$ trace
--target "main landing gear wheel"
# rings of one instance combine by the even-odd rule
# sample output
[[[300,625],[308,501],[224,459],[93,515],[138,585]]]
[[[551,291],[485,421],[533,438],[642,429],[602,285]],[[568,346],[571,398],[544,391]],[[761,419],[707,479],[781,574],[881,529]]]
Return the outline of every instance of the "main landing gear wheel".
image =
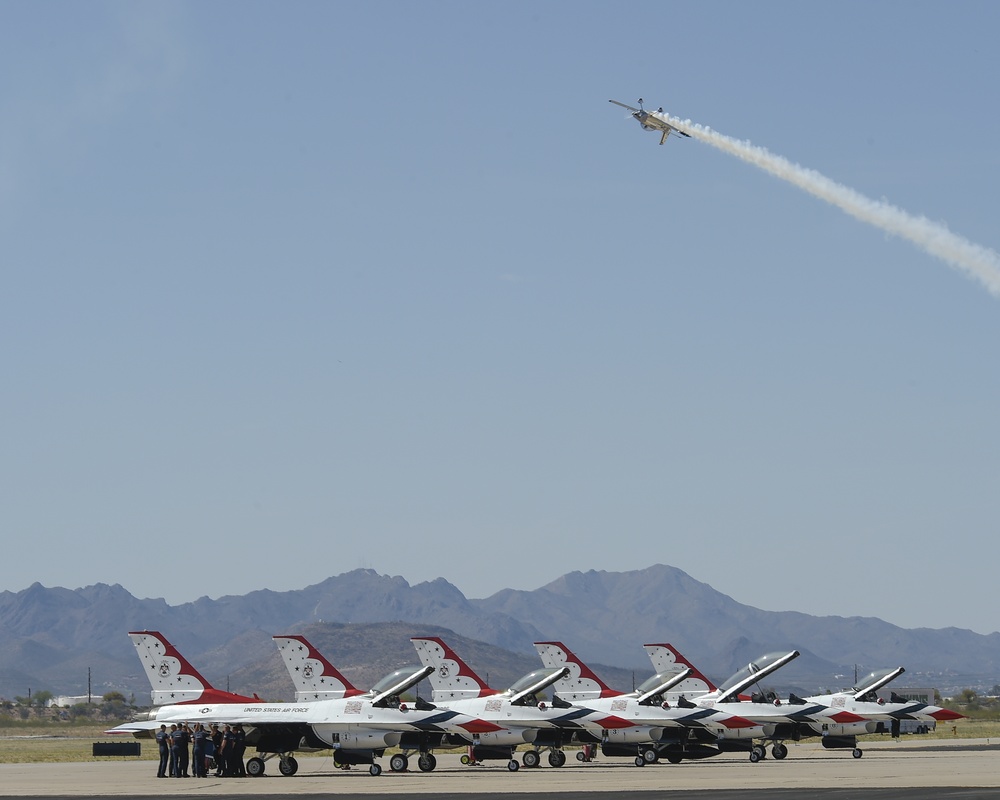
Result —
[[[862,757],[863,753],[863,751],[859,748],[855,748],[852,752],[852,756],[856,759],[858,759]]]
[[[507,767],[509,771],[514,772],[518,771],[520,765],[517,760],[512,758],[508,763]]]
[[[381,765],[373,763],[369,768],[370,775],[375,776],[379,776],[382,771]]]
[[[646,762],[648,764],[656,764],[659,759],[657,751],[652,748],[643,749],[640,754]]]
[[[259,777],[264,775],[265,771],[265,764],[264,760],[258,757],[253,757],[247,761],[245,766],[248,776],[253,777]]]
[[[405,772],[408,767],[408,757],[404,754],[394,754],[390,760],[390,769],[395,772]]]
[[[298,762],[294,757],[291,756],[281,759],[279,763],[279,771],[283,776],[290,777],[296,774],[298,767]]]
[[[778,743],[773,746],[771,752],[772,755],[775,759],[780,760],[784,759],[788,753],[788,748],[784,744]]]
[[[634,760],[635,765],[638,767],[642,767],[646,765],[646,761],[641,755],[637,755]]]
[[[534,750],[527,750],[522,756],[522,762],[525,767],[530,768],[534,768],[538,766],[540,762],[540,756],[538,752]]]
[[[433,754],[427,753],[425,754],[421,754],[418,759],[418,766],[421,771],[425,772],[429,772],[434,770],[436,766],[436,758]]]
[[[566,761],[566,755],[564,751],[560,750],[552,750],[548,756],[548,761],[551,767],[562,767]]]

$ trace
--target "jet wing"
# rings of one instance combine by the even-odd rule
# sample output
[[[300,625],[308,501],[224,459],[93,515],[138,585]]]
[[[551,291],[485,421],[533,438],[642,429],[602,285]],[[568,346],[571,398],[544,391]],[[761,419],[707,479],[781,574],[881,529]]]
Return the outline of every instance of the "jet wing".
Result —
[[[614,100],[609,100],[609,102],[629,110],[632,112],[639,112],[640,109],[632,107],[621,102]]]

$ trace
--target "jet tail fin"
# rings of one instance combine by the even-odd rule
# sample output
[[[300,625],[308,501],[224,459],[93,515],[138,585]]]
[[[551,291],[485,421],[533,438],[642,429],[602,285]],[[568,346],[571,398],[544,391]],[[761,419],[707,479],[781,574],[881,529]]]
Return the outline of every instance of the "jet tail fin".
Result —
[[[690,674],[679,684],[671,688],[671,695],[681,694],[689,696],[697,696],[718,690],[716,685],[692,664],[672,645],[668,643],[648,644],[643,646],[657,673],[666,672],[679,665],[690,668]]]
[[[565,666],[569,667],[569,674],[555,682],[554,689],[564,700],[579,701],[605,697],[620,696],[622,692],[613,690],[561,642],[536,642],[534,645],[545,667],[552,668]]]
[[[186,660],[162,634],[156,631],[136,631],[128,634],[136,648],[137,653],[145,668],[145,673],[151,684],[151,701],[154,706],[191,703],[262,702],[258,699],[216,689]]]
[[[432,687],[432,699],[436,701],[451,700],[492,695],[499,692],[489,687],[440,637],[412,637],[411,640],[422,663],[426,666],[434,666],[434,671],[428,676]]]
[[[297,702],[331,699],[338,699],[360,695],[362,691],[358,689],[331,664],[305,637],[298,635],[279,635],[272,637],[279,650],[296,690],[295,698]]]

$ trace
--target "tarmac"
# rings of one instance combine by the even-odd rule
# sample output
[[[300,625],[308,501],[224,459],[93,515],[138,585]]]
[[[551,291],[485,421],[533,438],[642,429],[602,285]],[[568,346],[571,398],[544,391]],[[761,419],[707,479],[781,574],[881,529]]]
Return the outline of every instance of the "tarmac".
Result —
[[[714,758],[673,764],[662,762],[638,768],[630,759],[599,757],[588,764],[575,760],[573,751],[564,767],[551,768],[543,754],[542,766],[509,771],[505,761],[490,761],[481,766],[462,766],[458,753],[439,753],[435,771],[391,772],[387,759],[381,759],[382,775],[372,776],[364,765],[345,771],[336,768],[329,757],[301,757],[297,774],[288,778],[278,774],[276,761],[268,761],[265,776],[253,778],[156,779],[154,761],[123,758],[77,763],[0,764],[0,797],[137,797],[277,795],[380,795],[392,797],[426,794],[461,797],[482,794],[526,795],[544,793],[584,798],[623,792],[697,793],[700,798],[729,796],[739,790],[741,797],[770,797],[787,791],[800,798],[804,790],[821,797],[892,797],[906,790],[907,797],[1000,797],[1000,741],[974,740],[866,743],[863,757],[855,760],[849,750],[825,750],[816,743],[789,743],[788,757],[778,761],[769,756],[754,765],[745,754],[725,754]]]

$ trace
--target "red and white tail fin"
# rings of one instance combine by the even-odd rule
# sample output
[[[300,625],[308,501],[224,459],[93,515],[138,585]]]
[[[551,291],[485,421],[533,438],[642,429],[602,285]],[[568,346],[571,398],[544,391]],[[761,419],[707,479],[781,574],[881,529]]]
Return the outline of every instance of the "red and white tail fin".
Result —
[[[249,697],[216,689],[171,645],[161,633],[154,631],[129,632],[152,688],[151,697],[153,706],[193,703],[232,703],[261,702],[257,696]]]
[[[677,650],[669,642],[660,644],[647,644],[643,646],[653,665],[654,671],[658,673],[666,672],[678,665],[688,667],[691,671],[687,678],[677,685],[671,688],[670,696],[684,695],[690,698],[716,691],[717,687]]]
[[[296,702],[332,699],[340,699],[359,695],[364,693],[355,687],[320,653],[303,636],[295,635],[272,636],[280,652],[296,690],[295,698]]]
[[[439,701],[461,699],[499,694],[497,690],[490,688],[440,637],[412,637],[411,640],[423,665],[435,667],[435,671],[428,676],[432,687],[432,698],[435,702]]]
[[[607,697],[620,696],[622,692],[611,689],[585,664],[563,644],[559,642],[538,642],[534,643],[545,668],[569,667],[569,675],[553,683],[553,688],[562,699],[569,701],[579,701]]]

